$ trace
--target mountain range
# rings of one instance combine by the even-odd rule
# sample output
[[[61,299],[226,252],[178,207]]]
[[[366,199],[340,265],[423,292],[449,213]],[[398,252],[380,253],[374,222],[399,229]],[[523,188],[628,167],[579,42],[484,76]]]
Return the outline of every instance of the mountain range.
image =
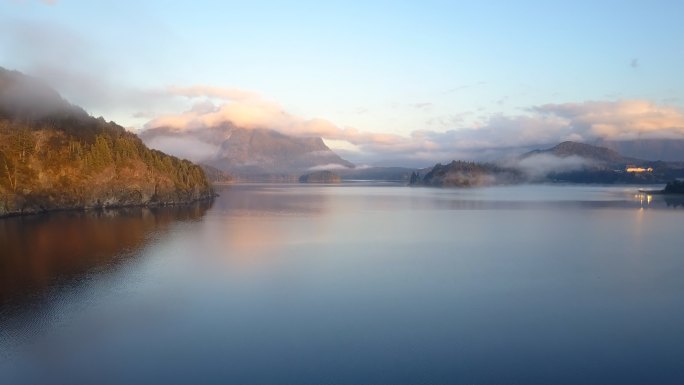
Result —
[[[532,150],[514,158],[484,164],[458,161],[421,170],[398,167],[358,167],[333,152],[320,137],[303,137],[288,135],[272,129],[239,127],[227,121],[210,127],[179,128],[168,126],[150,127],[136,135],[111,122],[90,116],[82,109],[69,103],[50,87],[18,72],[0,69],[0,207],[0,214],[68,207],[86,207],[181,202],[211,196],[209,183],[248,180],[297,181],[300,176],[323,170],[332,170],[343,179],[410,180],[414,184],[441,185],[480,185],[526,181],[547,181],[621,183],[660,183],[683,175],[684,164],[671,161],[684,158],[684,140],[643,139],[631,141],[600,140],[593,143],[565,142],[546,148]],[[201,163],[201,168],[191,162]]]

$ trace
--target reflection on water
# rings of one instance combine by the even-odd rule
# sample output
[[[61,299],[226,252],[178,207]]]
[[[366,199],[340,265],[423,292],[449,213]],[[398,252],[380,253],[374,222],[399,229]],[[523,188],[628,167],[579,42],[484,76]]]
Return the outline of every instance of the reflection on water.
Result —
[[[414,210],[488,210],[569,209],[638,209],[642,208],[659,209],[677,208],[683,205],[684,198],[671,195],[641,193],[637,190],[644,186],[607,187],[603,186],[550,185],[514,186],[463,189],[407,188],[403,184],[366,185],[360,184],[332,186],[270,185],[244,185],[224,186],[223,194],[229,194],[230,199],[220,199],[213,210],[223,215],[251,217],[262,216],[313,215],[328,215],[352,211],[403,210],[407,208]],[[335,202],[330,202],[330,188],[335,188]]]
[[[640,206],[643,208],[664,208],[662,207],[673,208],[684,207],[684,195],[655,194],[643,192],[638,192],[640,193],[634,194],[634,200],[639,202]]]
[[[663,195],[662,197],[664,201],[667,205],[669,207],[677,208],[680,207],[684,207],[684,196],[671,196]]]
[[[0,219],[0,306],[23,295],[40,293],[58,280],[73,277],[93,269],[105,268],[123,258],[134,254],[160,231],[166,228],[175,221],[196,220],[202,217],[211,204],[207,201],[186,206],[151,208],[126,208],[109,210],[56,212],[50,214]]]
[[[343,184],[338,186],[298,185],[236,185],[217,188],[220,196],[211,208],[116,211],[116,215],[63,213],[1,221],[3,299],[20,294],[51,291],[37,312],[17,300],[22,317],[0,310],[0,383],[187,384],[365,384],[468,383],[491,384],[681,384],[684,377],[684,314],[683,208],[672,196],[639,196],[637,187],[570,186],[516,186],[481,189],[439,189],[384,185]]]
[[[227,198],[217,200],[213,211],[221,215],[252,217],[267,215],[273,216],[302,215],[324,215],[329,198],[327,194],[321,194],[321,191],[314,188],[301,190],[296,189],[300,185],[274,184],[243,184],[241,185],[229,185],[219,187],[219,191]]]

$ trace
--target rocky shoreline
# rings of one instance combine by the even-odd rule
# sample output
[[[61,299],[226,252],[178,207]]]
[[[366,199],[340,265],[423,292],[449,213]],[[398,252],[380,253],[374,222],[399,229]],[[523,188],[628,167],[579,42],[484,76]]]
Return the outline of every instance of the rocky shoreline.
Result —
[[[8,210],[4,207],[0,206],[0,219],[12,217],[48,214],[52,212],[73,211],[94,211],[140,207],[152,208],[161,207],[184,206],[193,204],[199,202],[206,202],[211,201],[219,195],[211,192],[211,194],[204,194],[196,198],[185,200],[157,201],[139,202],[103,202],[92,204],[82,205],[71,205],[46,207],[41,205],[31,205],[12,210]]]

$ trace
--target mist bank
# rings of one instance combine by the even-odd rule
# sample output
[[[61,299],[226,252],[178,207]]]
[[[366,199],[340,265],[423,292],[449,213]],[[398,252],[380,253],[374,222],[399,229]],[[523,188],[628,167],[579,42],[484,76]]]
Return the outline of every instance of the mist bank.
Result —
[[[409,184],[416,185],[450,187],[473,187],[527,183],[588,183],[611,184],[647,184],[666,183],[675,179],[684,177],[684,163],[680,162],[651,161],[630,157],[626,157],[611,149],[588,144],[566,141],[551,148],[531,151],[517,157],[490,163],[454,161],[446,165],[438,164],[430,168],[413,172],[410,177]]]

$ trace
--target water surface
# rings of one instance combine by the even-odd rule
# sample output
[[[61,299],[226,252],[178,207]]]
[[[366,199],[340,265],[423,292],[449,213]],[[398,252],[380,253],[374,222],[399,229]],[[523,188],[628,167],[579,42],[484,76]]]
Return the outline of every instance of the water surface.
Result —
[[[684,242],[680,234],[684,224],[684,210],[679,199],[640,195],[635,187],[567,186],[522,186],[466,190],[351,184],[338,186],[282,185],[238,185],[219,188],[221,196],[212,204],[182,208],[117,210],[108,212],[62,213],[0,221],[0,384],[65,383],[408,384],[575,384],[682,384],[684,380]]]

